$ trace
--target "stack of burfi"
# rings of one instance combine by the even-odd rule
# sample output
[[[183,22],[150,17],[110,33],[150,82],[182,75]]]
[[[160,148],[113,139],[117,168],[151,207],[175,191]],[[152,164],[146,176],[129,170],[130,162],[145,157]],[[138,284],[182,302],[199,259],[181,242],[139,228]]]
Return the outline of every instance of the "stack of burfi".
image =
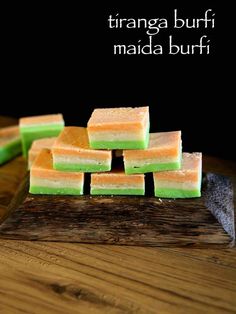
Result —
[[[145,195],[145,173],[153,172],[154,188],[155,197],[180,198],[197,197],[201,196],[201,184],[202,158],[201,153],[182,153],[181,131],[149,133],[149,107],[138,107],[136,108],[103,108],[94,110],[87,124],[87,128],[81,127],[63,127],[65,123],[61,123],[61,117],[57,116],[53,117],[55,125],[59,124],[61,129],[56,128],[58,137],[50,140],[42,140],[34,143],[29,154],[31,160],[35,159],[31,167],[30,184],[30,192],[38,194],[58,194],[79,195],[83,194],[84,173],[90,173],[90,195]],[[21,129],[24,153],[27,153],[33,139],[43,137],[36,131],[48,130],[49,125],[53,123],[51,118],[45,118],[35,117],[34,120],[21,119]],[[49,149],[44,149],[38,152],[36,147]],[[48,136],[48,131],[43,134]]]
[[[95,109],[92,114],[87,126],[90,146],[96,149],[114,149],[117,156],[122,155],[121,149],[131,150],[135,149],[140,153],[142,150],[147,148],[149,143],[149,130],[150,126],[149,117],[149,107],[144,107],[132,108],[119,108]],[[112,171],[104,173],[95,173],[91,174],[90,194],[95,195],[145,195],[145,174],[133,174],[129,175],[123,170],[115,167]]]

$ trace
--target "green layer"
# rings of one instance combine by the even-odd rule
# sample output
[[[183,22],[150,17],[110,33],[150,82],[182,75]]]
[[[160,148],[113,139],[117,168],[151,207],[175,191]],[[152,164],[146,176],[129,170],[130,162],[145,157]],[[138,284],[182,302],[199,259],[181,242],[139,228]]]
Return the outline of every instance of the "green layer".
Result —
[[[126,163],[124,164],[125,168],[125,173],[128,174],[146,173],[151,172],[165,171],[172,170],[177,170],[181,168],[181,162],[179,161],[177,162],[165,163],[161,163],[151,164],[140,166],[127,166]]]
[[[88,164],[90,165],[82,164],[62,163],[55,163],[54,161],[53,166],[53,168],[57,170],[63,171],[82,172],[103,172],[110,171],[111,169],[111,165],[101,165],[93,164],[95,165]]]
[[[44,194],[61,195],[83,195],[83,188],[81,187],[80,189],[74,188],[54,188],[50,187],[34,186],[30,186],[29,192],[32,194]]]
[[[91,188],[90,194],[93,195],[143,195],[145,194],[145,190],[143,189],[101,189]]]
[[[12,159],[16,156],[20,154],[22,149],[21,142],[21,140],[19,139],[17,139],[1,147],[0,148],[0,165]]]
[[[160,188],[156,188],[155,191],[155,195],[156,197],[167,198],[187,198],[200,197],[201,195],[201,193],[200,189],[191,190],[175,189]]]
[[[147,147],[147,143],[144,141],[112,141],[114,142],[106,141],[97,141],[95,142],[90,142],[90,147],[94,149],[146,149]]]
[[[23,154],[26,158],[28,154],[28,150],[29,150],[31,146],[33,141],[37,139],[45,138],[50,137],[55,137],[59,135],[63,128],[63,126],[61,125],[50,127],[50,125],[48,126],[43,126],[40,128],[27,128],[27,132],[26,129],[20,129],[20,130],[22,142],[22,146]]]
[[[145,149],[148,147],[149,141],[149,126],[146,131],[146,136],[144,140],[128,141],[90,141],[90,147],[94,149]]]

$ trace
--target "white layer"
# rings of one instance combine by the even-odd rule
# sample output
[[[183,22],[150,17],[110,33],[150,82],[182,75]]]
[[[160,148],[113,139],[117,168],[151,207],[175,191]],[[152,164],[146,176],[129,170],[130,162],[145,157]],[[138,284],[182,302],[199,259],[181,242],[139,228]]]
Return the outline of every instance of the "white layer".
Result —
[[[90,141],[94,142],[97,141],[141,141],[145,139],[146,137],[146,130],[135,132],[131,131],[133,132],[125,131],[125,132],[121,130],[122,131],[112,131],[114,132],[108,131],[95,131],[97,132],[91,131],[89,133],[89,137]]]
[[[54,163],[73,164],[92,165],[105,165],[109,166],[111,163],[111,159],[105,159],[103,160],[101,159],[83,158],[76,156],[65,156],[54,154],[53,155],[53,161]]]
[[[59,181],[58,179],[44,179],[30,176],[30,185],[33,186],[37,186],[53,188],[75,188],[80,189],[83,184],[83,181],[74,180],[68,181],[70,180],[65,180],[63,179]]]
[[[159,188],[173,189],[188,190],[194,190],[199,189],[200,183],[198,182],[174,182],[166,181],[160,180],[162,181],[155,180],[155,187],[156,189]]]
[[[91,188],[98,189],[144,189],[144,184],[134,184],[130,185],[124,184],[91,184]]]
[[[153,164],[162,163],[166,163],[179,162],[180,160],[180,158],[178,157],[158,157],[160,158],[144,159],[132,160],[130,159],[126,160],[126,158],[124,161],[126,165],[127,166],[131,166],[129,167],[136,166],[143,166]]]

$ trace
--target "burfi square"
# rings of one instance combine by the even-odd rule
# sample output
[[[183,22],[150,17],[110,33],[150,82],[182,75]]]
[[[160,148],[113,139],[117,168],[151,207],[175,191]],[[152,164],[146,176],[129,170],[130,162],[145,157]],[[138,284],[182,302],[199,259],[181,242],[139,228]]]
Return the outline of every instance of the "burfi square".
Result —
[[[54,137],[58,136],[64,126],[64,122],[62,114],[52,114],[50,115],[46,115],[29,117],[25,117],[20,119],[20,131],[22,142],[23,155],[28,158],[28,150],[30,149],[31,145],[34,140],[43,138]]]
[[[202,167],[202,153],[183,153],[182,158],[182,166],[180,170],[172,171],[166,171],[153,173],[155,194],[156,197],[171,198],[182,198],[201,197],[201,189]]]
[[[30,169],[31,166],[33,162],[41,150],[45,148],[46,149],[51,149],[56,139],[56,137],[51,137],[53,138],[44,138],[33,141],[32,145],[28,153],[28,168]]]
[[[53,169],[52,156],[51,151],[47,149],[42,149],[36,158],[31,167],[30,176],[30,188],[29,192],[33,194],[38,194],[71,195],[83,195],[84,177],[84,173],[78,172],[64,172]]]
[[[5,127],[0,129],[0,165],[10,160],[15,157],[21,153],[21,140],[18,126],[11,126],[9,127]]]
[[[89,140],[91,148],[98,149],[143,149],[147,148],[149,139],[149,107],[139,107],[133,108],[128,107],[124,108],[117,108],[95,109],[92,114],[87,124]]]
[[[83,127],[65,127],[64,129],[56,140],[52,148],[53,160],[53,165],[55,169],[65,171],[73,171],[92,172],[109,171],[111,168],[112,155],[111,151],[105,150],[95,150],[90,148],[87,131],[87,129]]]
[[[126,175],[124,171],[119,169],[115,169],[110,172],[104,173],[92,173],[91,175],[90,194],[93,195],[145,195],[145,179],[144,174]]]
[[[123,156],[125,171],[126,174],[144,173],[171,170],[176,170],[180,169],[181,165],[182,150],[181,131],[175,131],[171,132],[150,133],[149,144],[147,149],[143,150],[123,150]]]

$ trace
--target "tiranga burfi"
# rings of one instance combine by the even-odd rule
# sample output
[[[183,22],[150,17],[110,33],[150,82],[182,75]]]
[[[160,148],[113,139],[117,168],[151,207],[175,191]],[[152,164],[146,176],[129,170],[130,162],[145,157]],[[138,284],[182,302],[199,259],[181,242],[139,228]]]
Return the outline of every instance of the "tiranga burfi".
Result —
[[[78,172],[63,172],[53,169],[52,156],[51,151],[47,149],[42,149],[36,158],[31,167],[30,174],[30,188],[29,192],[33,194],[50,194],[73,195],[83,195],[84,177],[84,173]]]
[[[8,127],[5,127],[0,129],[0,164],[2,164],[10,160],[16,156],[21,153],[21,140],[18,126],[12,126]]]
[[[123,156],[125,171],[126,174],[143,173],[160,171],[171,170],[176,170],[180,169],[181,165],[182,147],[181,135],[181,131],[175,131],[171,132],[150,133],[149,144],[148,148],[144,150],[123,150]]]
[[[149,140],[149,107],[139,107],[133,108],[127,107],[129,108],[117,108],[95,109],[92,114],[87,124],[89,140],[91,148],[98,149],[143,149],[147,148]]]
[[[45,148],[47,149],[51,149],[56,139],[56,137],[51,137],[53,138],[45,138],[36,140],[33,142],[31,147],[28,153],[28,168],[30,169],[31,166],[36,157],[41,150]]]
[[[124,171],[115,169],[110,172],[104,173],[92,173],[91,175],[90,194],[95,195],[145,195],[145,181],[144,174],[126,175]]]
[[[50,115],[46,115],[29,117],[25,117],[20,119],[20,131],[22,142],[23,155],[26,157],[28,156],[28,151],[30,148],[33,141],[37,139],[52,137],[58,136],[64,126],[64,122],[62,114],[52,114]]]
[[[202,167],[202,153],[183,153],[182,158],[182,166],[180,170],[173,171],[169,171],[157,172],[153,173],[154,183],[155,197],[171,198],[182,198],[201,197],[201,189]]]
[[[53,160],[53,165],[55,169],[65,171],[74,171],[91,172],[110,171],[111,167],[112,155],[111,151],[105,150],[95,150],[90,148],[87,131],[87,129],[83,127],[65,127],[64,129],[56,140],[52,148]]]

